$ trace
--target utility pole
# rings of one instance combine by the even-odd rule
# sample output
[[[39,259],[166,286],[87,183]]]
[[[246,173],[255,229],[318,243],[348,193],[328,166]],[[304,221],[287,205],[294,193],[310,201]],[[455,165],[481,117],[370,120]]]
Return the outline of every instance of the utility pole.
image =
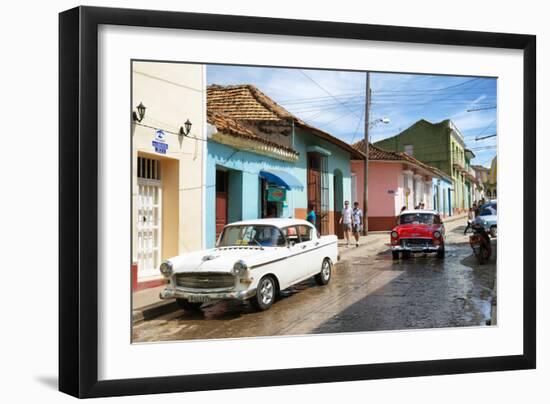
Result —
[[[366,72],[366,85],[365,116],[364,142],[365,146],[365,154],[364,175],[364,179],[363,184],[364,188],[363,197],[363,215],[364,235],[366,236],[368,233],[368,170],[369,157],[368,159],[369,151],[369,129],[370,121],[369,117],[370,107],[370,72]]]

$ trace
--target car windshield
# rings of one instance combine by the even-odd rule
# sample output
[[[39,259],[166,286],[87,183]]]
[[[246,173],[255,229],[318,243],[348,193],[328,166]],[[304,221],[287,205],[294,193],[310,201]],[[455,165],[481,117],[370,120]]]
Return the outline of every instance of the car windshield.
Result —
[[[399,223],[402,224],[422,224],[431,225],[438,222],[434,214],[428,213],[407,213],[401,215]]]
[[[240,226],[226,226],[218,243],[218,247],[237,246],[255,246],[268,247],[283,246],[286,244],[286,240],[279,229],[273,226],[257,225],[244,225]]]

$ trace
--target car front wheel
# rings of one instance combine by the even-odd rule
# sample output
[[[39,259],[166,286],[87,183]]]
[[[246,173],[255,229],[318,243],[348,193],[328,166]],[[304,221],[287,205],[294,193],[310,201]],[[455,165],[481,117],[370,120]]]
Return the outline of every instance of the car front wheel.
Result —
[[[329,259],[325,258],[322,263],[321,272],[316,275],[315,279],[318,285],[322,286],[328,284],[330,280],[331,276],[331,271],[332,265]]]
[[[392,251],[392,259],[394,260],[398,260],[399,258],[399,252],[397,251]]]
[[[274,279],[270,276],[265,276],[259,281],[256,294],[251,301],[255,308],[262,311],[269,309],[273,303],[275,299],[276,291],[276,287]]]
[[[437,252],[437,258],[442,259],[443,259],[445,255],[445,251],[444,247],[440,249]]]

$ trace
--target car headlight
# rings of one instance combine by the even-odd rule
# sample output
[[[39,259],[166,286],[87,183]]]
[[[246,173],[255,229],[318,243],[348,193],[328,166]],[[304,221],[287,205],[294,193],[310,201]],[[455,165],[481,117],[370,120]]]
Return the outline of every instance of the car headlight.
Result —
[[[398,238],[398,233],[396,231],[392,231],[391,233],[391,237],[394,238]]]
[[[435,238],[439,238],[441,237],[441,233],[439,231],[435,231],[433,234],[433,235]]]
[[[239,276],[241,276],[245,274],[248,268],[245,262],[241,260],[238,260],[234,265],[233,270],[232,270],[234,275]]]
[[[173,271],[173,267],[172,263],[168,261],[164,261],[160,266],[160,268],[159,268],[162,275],[166,277],[170,277],[172,275]]]

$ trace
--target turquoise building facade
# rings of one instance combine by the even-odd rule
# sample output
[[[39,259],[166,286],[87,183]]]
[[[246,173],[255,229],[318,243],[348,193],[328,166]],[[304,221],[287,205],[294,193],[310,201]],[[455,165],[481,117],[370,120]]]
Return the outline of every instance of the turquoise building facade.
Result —
[[[227,223],[242,220],[254,219],[262,217],[262,179],[261,172],[266,171],[284,171],[294,173],[294,164],[244,150],[240,150],[214,141],[207,141],[206,182],[206,248],[212,248],[216,241],[216,214],[217,190],[219,191],[220,172],[226,173],[227,181]],[[281,202],[276,217],[293,217],[293,199],[296,193],[301,193],[299,187],[294,186],[286,192],[286,202]]]
[[[266,174],[280,175],[281,171],[291,176],[295,180],[288,185],[284,201],[278,202],[273,217],[306,218],[308,206],[312,201],[312,184],[308,180],[308,158],[315,155],[326,160],[326,169],[322,174],[325,186],[320,197],[326,199],[326,205],[316,211],[323,211],[324,217],[319,217],[318,229],[325,234],[338,234],[338,219],[345,200],[351,201],[351,186],[350,153],[331,143],[302,129],[296,129],[294,136],[294,147],[299,156],[296,162],[289,162],[245,150],[239,149],[211,140],[207,142],[206,183],[206,248],[214,247],[219,231],[216,226],[217,215],[220,189],[224,189],[227,194],[227,223],[243,220],[265,217],[263,210],[265,202],[262,185],[284,188],[281,182],[274,184],[268,179]],[[227,188],[220,187],[220,181],[227,181]],[[286,176],[282,181],[290,182]]]
[[[453,190],[453,184],[451,179],[441,178],[437,178],[433,177],[432,180],[433,209],[437,211],[444,216],[453,216],[453,205],[452,203],[454,199]]]

